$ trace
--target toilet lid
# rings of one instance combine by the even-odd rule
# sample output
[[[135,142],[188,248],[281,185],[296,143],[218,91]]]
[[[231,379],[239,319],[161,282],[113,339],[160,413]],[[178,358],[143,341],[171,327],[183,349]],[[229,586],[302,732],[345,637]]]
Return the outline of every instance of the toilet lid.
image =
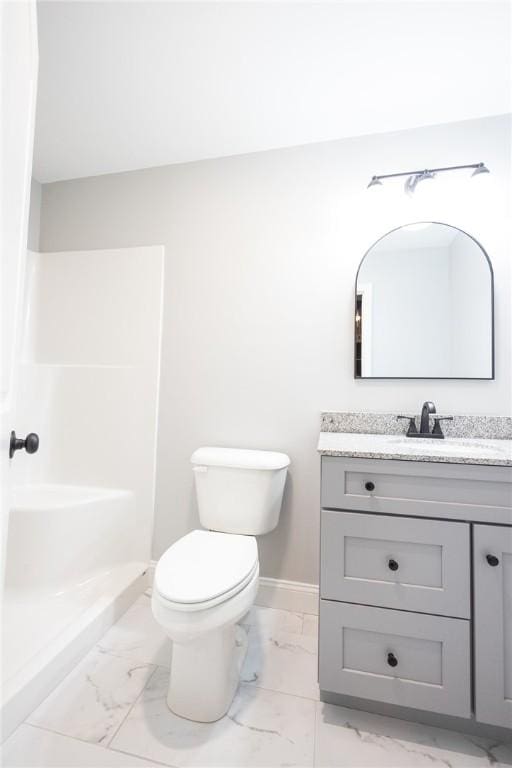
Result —
[[[255,568],[258,558],[257,546],[255,537],[199,530],[195,530],[180,539],[167,550],[158,562],[155,573],[154,586],[157,592],[166,599],[175,603],[190,604],[201,603],[211,600],[231,591],[248,577]]]

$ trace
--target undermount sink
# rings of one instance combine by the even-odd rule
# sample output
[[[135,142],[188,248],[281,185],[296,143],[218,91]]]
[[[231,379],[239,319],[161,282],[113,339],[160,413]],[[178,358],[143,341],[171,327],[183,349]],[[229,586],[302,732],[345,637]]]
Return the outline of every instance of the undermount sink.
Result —
[[[507,446],[496,445],[496,441],[484,440],[477,440],[450,438],[441,439],[395,437],[390,437],[387,444],[399,448],[406,448],[409,453],[424,454],[426,451],[429,454],[439,454],[446,455],[452,453],[457,454],[462,451],[465,455],[480,455],[483,447],[488,452],[498,457],[506,455],[507,451]]]

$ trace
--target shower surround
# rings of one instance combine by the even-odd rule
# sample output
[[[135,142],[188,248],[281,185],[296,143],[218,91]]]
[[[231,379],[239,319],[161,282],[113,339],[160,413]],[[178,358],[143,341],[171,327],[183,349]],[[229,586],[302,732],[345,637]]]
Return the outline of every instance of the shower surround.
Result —
[[[2,674],[2,721],[4,738],[34,708],[146,586],[145,575],[150,559],[153,516],[162,305],[163,247],[140,247],[114,250],[29,254],[26,267],[24,339],[20,362],[16,428],[20,435],[34,430],[40,437],[40,450],[32,456],[19,453],[13,458],[13,490],[10,512],[3,605]]]

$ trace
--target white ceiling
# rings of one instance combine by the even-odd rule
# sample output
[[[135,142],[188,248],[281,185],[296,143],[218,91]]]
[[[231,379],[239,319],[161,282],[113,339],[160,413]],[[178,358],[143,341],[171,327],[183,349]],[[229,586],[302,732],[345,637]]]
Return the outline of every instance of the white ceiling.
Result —
[[[67,2],[39,2],[40,71],[34,168],[34,177],[44,182],[229,155],[498,114],[511,111],[510,6],[509,0],[387,0],[303,3],[289,2]]]

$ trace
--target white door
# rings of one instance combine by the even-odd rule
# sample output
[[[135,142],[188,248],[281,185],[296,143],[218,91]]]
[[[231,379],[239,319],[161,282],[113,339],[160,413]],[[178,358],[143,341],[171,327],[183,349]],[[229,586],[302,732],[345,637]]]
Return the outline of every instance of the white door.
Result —
[[[475,685],[476,719],[481,722],[512,728],[512,527],[485,525],[474,525],[475,647]]]
[[[16,428],[15,418],[17,363],[19,354],[22,286],[26,254],[37,80],[38,50],[35,0],[20,0],[0,3],[0,70],[1,74],[0,129],[1,136],[0,151],[0,342],[0,495],[1,508],[0,591],[3,580],[10,496],[10,468],[9,451],[10,431]]]

